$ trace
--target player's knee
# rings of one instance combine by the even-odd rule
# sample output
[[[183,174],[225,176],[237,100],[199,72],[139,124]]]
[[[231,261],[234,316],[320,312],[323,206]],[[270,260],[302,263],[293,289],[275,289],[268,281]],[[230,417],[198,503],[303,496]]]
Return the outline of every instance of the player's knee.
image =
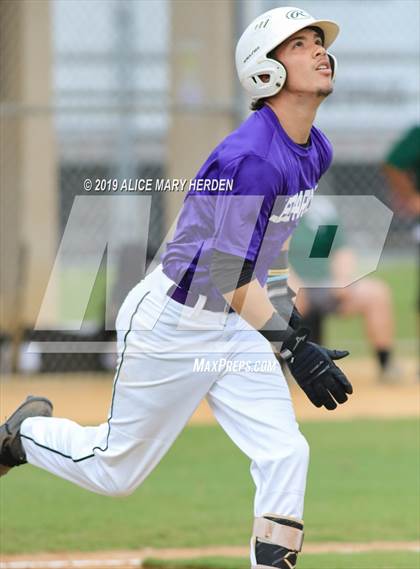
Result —
[[[307,465],[309,463],[310,449],[309,445],[305,437],[300,433],[295,437],[294,444],[294,455],[296,460],[299,464],[303,464]]]
[[[298,433],[288,441],[287,447],[285,450],[285,458],[292,468],[306,469],[309,463],[309,456],[310,452],[308,443],[305,438],[301,433]]]
[[[309,459],[310,451],[308,443],[303,435],[299,432],[294,435],[290,435],[287,439],[287,441],[280,441],[277,445],[277,451],[271,454],[270,459],[273,468],[283,470],[285,462],[293,468],[306,469],[309,463]]]
[[[391,292],[389,286],[385,283],[382,281],[378,280],[376,281],[377,285],[376,294],[378,295],[383,303],[389,303],[391,299]]]
[[[387,284],[379,279],[371,278],[366,280],[363,284],[363,298],[371,305],[376,302],[376,303],[386,301],[390,298],[390,290]]]

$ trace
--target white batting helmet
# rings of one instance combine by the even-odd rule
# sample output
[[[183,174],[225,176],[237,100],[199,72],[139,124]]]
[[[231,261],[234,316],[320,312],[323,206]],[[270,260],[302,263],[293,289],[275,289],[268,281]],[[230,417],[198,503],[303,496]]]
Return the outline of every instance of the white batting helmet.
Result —
[[[254,99],[258,99],[275,95],[281,90],[285,82],[287,73],[285,67],[278,61],[267,56],[271,51],[295,33],[303,28],[316,26],[321,29],[324,35],[324,48],[328,48],[336,38],[339,32],[338,24],[329,20],[317,20],[300,8],[290,7],[280,7],[267,11],[253,21],[245,30],[237,43],[236,52],[236,67],[241,84]],[[328,53],[332,70],[332,79],[336,75],[337,64],[335,57]],[[260,79],[260,75],[269,75],[269,79],[266,83]]]

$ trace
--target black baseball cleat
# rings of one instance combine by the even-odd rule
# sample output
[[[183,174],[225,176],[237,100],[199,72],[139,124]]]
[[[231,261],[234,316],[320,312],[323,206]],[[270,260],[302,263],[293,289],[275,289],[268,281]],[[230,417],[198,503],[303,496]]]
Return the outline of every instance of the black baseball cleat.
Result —
[[[0,476],[4,475],[12,468],[26,463],[26,455],[21,442],[20,431],[20,427],[23,421],[30,417],[51,417],[53,408],[52,404],[48,399],[41,397],[37,397],[30,395],[0,427]]]

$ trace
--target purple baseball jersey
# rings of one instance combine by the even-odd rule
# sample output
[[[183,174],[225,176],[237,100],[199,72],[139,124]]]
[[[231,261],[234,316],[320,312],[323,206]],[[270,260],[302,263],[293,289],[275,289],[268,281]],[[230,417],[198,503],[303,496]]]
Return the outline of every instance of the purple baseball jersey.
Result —
[[[260,110],[255,112],[236,130],[227,137],[215,148],[190,184],[177,225],[173,240],[167,244],[166,250],[162,257],[163,271],[171,280],[195,292],[206,296],[216,303],[220,299],[220,310],[225,304],[223,297],[213,283],[210,274],[210,264],[214,250],[246,258],[254,263],[254,273],[262,286],[266,282],[268,270],[285,242],[310,204],[319,180],[330,165],[332,158],[332,147],[325,135],[317,127],[312,127],[308,147],[294,143],[283,129],[274,112],[266,105]]]

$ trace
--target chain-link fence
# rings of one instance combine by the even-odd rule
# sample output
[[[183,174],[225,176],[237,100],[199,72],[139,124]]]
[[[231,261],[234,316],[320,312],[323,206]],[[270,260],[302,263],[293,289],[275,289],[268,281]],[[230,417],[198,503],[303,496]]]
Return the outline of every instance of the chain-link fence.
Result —
[[[144,273],[143,259],[154,255],[166,235],[171,204],[161,191],[137,196],[131,200],[109,201],[108,215],[98,215],[98,197],[112,197],[106,186],[99,192],[101,181],[149,179],[153,181],[169,176],[167,141],[174,105],[171,93],[174,70],[172,56],[176,44],[189,53],[196,45],[188,40],[175,44],[172,27],[175,3],[166,0],[116,1],[77,0],[56,0],[52,2],[4,2],[2,10],[2,154],[7,166],[2,175],[2,205],[9,212],[7,252],[14,251],[14,266],[6,256],[4,268],[14,275],[5,283],[9,305],[17,289],[28,316],[16,316],[26,330],[3,325],[4,347],[12,336],[20,346],[27,341],[68,340],[83,337],[94,342],[110,339],[105,321],[112,318],[127,291]],[[330,136],[336,149],[336,159],[320,191],[346,195],[375,195],[390,205],[390,192],[380,168],[385,152],[402,131],[419,120],[419,35],[417,27],[420,4],[410,0],[368,1],[348,0],[319,2],[304,0],[299,5],[318,17],[336,19],[342,24],[342,34],[333,50],[339,61],[336,91],[319,112],[318,123]],[[107,364],[96,354],[46,354],[29,356],[19,349],[14,367],[45,370],[96,369]],[[83,198],[85,217],[74,216],[71,246],[59,254],[60,271],[55,283],[54,307],[47,310],[61,326],[36,324],[42,299],[60,244],[76,206],[76,197]],[[226,1],[226,8],[232,18],[232,42],[248,21],[263,10],[286,3],[267,0]],[[414,248],[411,234],[414,220],[395,215],[385,250],[400,253]],[[39,238],[41,258],[48,239],[54,242],[54,251],[39,272],[45,271],[41,284],[24,276],[36,272],[25,254]],[[25,54],[26,44],[36,32],[43,33],[37,54]],[[245,116],[244,101],[232,96],[229,116]],[[114,265],[109,265],[110,251],[104,244],[104,234],[120,254],[112,257]],[[88,289],[90,294],[80,323],[78,303]],[[192,113],[200,113],[199,95],[190,97]],[[112,313],[105,315],[105,294],[111,295]],[[190,75],[195,72],[194,62],[187,58],[185,68]],[[44,225],[50,224],[54,239],[43,236]],[[10,186],[8,177],[19,171],[20,175]],[[238,91],[237,79],[232,75],[233,92]],[[88,193],[85,180],[90,180],[93,186]],[[36,23],[47,14],[47,23]],[[210,44],[201,53],[213,50]],[[225,58],[234,57],[231,49]]]
[[[53,163],[48,174],[54,195],[54,211],[40,209],[37,224],[48,224],[55,217],[55,264],[48,260],[52,276],[44,275],[43,288],[48,294],[55,271],[54,323],[35,322],[42,298],[38,295],[37,304],[27,317],[22,315],[23,330],[3,329],[3,367],[7,370],[12,364],[8,349],[10,336],[15,336],[19,345],[13,366],[23,371],[69,371],[101,368],[103,357],[96,354],[37,353],[40,343],[66,341],[69,346],[78,339],[101,342],[113,337],[105,327],[105,293],[109,294],[112,306],[108,319],[113,319],[124,294],[144,275],[144,262],[157,251],[165,234],[164,199],[161,193],[137,194],[127,206],[127,200],[112,200],[102,215],[98,211],[96,189],[101,189],[101,197],[111,195],[104,182],[145,179],[154,180],[164,178],[166,171],[166,138],[168,126],[169,41],[170,5],[165,0],[153,2],[87,1],[73,2],[59,0],[39,3],[39,12],[27,3],[6,2],[2,12],[3,39],[2,96],[3,141],[13,156],[37,150],[22,148],[16,132],[35,119],[44,125],[44,134],[53,140]],[[25,18],[48,18],[48,26],[37,26],[38,33],[47,32],[48,37],[39,38],[41,45],[37,72],[49,83],[47,93],[40,97],[37,91],[37,79],[22,92],[17,84],[29,71],[29,56],[20,54],[30,31]],[[86,296],[86,290],[91,298],[81,320],[74,322],[78,302]],[[27,237],[17,230],[14,237],[7,240],[18,242],[18,249],[31,249]],[[19,206],[25,199],[24,180],[16,180]],[[113,264],[106,263],[107,245],[110,241],[117,254],[112,256]],[[75,216],[76,196],[84,200],[84,206]],[[28,191],[40,193],[39,200],[46,199],[35,183]],[[31,290],[20,283],[25,297],[31,296]],[[49,152],[42,139],[38,141],[40,151]],[[33,163],[27,166],[29,176],[38,166]],[[26,212],[17,216],[17,223],[23,224]],[[86,179],[92,183],[91,195],[87,194]],[[24,279],[29,267],[24,267],[20,278]],[[26,351],[31,341],[34,354]],[[29,238],[36,240],[36,229]],[[65,239],[71,225],[70,239]],[[10,212],[12,206],[3,202]]]

